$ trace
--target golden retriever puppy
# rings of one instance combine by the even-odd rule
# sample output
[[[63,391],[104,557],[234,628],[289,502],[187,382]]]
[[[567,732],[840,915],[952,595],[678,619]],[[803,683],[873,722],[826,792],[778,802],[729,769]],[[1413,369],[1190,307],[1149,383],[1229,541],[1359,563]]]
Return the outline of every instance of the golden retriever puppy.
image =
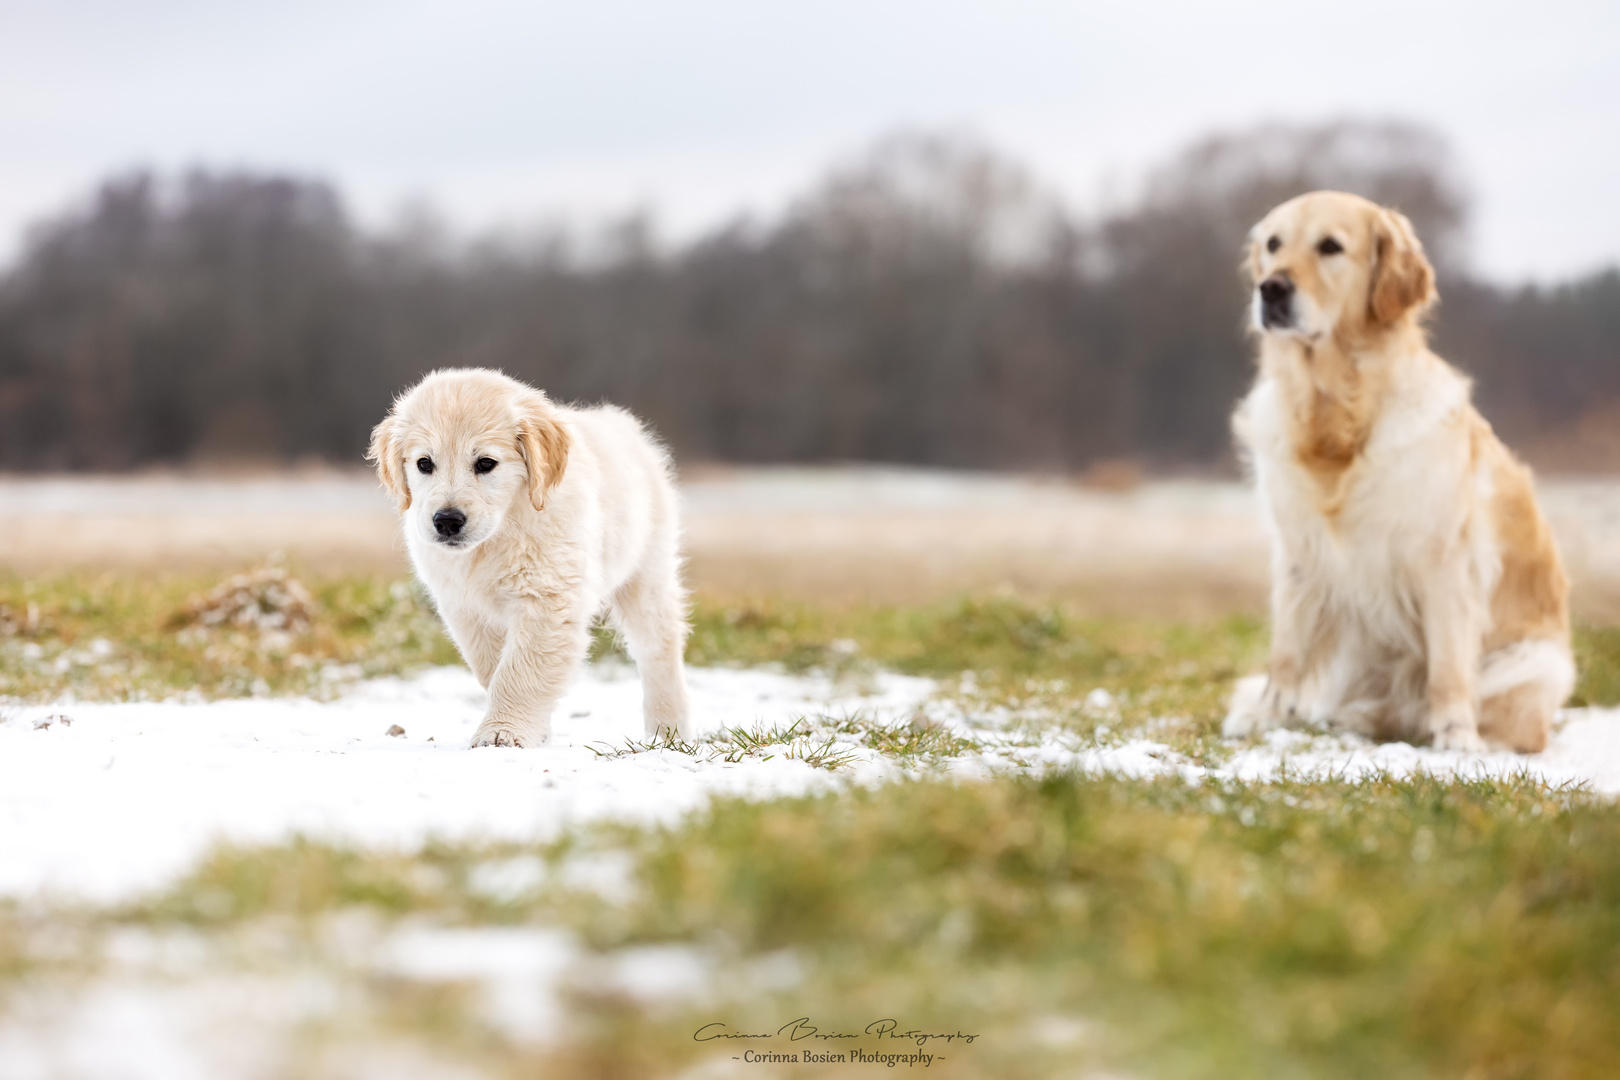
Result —
[[[408,552],[460,651],[489,695],[488,711],[473,737],[472,746],[535,746],[549,739],[551,713],[586,658],[593,621],[603,611],[625,640],[641,674],[646,733],[686,735],[688,704],[682,655],[688,630],[679,561],[678,504],[668,455],[631,414],[611,406],[581,409],[555,406],[542,392],[493,370],[462,369],[436,371],[400,397],[373,434],[368,456],[400,508]]]
[[[1530,753],[1545,747],[1552,718],[1573,688],[1565,574],[1526,468],[1503,446],[1470,402],[1471,382],[1428,349],[1420,318],[1437,299],[1432,268],[1407,218],[1354,195],[1316,191],[1272,210],[1252,231],[1247,262],[1255,287],[1252,313],[1260,341],[1258,381],[1234,414],[1234,429],[1252,467],[1272,542],[1272,640],[1267,678],[1240,683],[1224,731],[1236,737],[1280,725],[1334,725],[1380,739],[1428,740],[1441,749],[1476,750],[1487,742]]]

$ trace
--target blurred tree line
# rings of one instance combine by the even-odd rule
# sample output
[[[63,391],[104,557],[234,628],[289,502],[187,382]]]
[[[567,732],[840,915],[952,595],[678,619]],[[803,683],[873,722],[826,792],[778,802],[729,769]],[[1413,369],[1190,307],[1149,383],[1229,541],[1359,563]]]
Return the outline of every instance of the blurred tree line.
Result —
[[[1396,123],[1347,122],[1315,127],[1270,126],[1196,143],[1152,175],[1131,205],[1082,219],[1048,197],[1028,174],[970,139],[895,136],[831,175],[775,222],[737,222],[670,250],[658,246],[646,220],[630,217],[587,243],[561,230],[509,241],[458,242],[424,216],[369,233],[358,228],[331,187],[309,179],[202,171],[167,180],[140,172],[109,179],[86,204],[37,228],[0,282],[0,467],[106,469],[235,457],[358,461],[369,431],[398,390],[437,365],[495,365],[566,400],[621,402],[651,420],[683,459],[752,462],[851,460],[1071,470],[1118,458],[1171,469],[1229,463],[1228,413],[1253,372],[1238,254],[1248,227],[1276,202],[1314,187],[1349,189],[1408,212],[1437,262],[1444,301],[1436,323],[1440,351],[1476,375],[1482,408],[1512,440],[1571,430],[1620,396],[1620,280],[1614,270],[1556,288],[1498,289],[1466,275],[1466,200],[1441,139],[1427,129]]]

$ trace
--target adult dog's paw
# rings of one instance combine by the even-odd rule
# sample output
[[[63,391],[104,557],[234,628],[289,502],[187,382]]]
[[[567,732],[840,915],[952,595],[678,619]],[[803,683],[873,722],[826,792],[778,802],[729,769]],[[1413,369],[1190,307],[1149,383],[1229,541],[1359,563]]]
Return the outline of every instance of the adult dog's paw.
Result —
[[[1293,692],[1283,691],[1264,675],[1256,675],[1240,679],[1233,690],[1228,713],[1222,725],[1222,736],[1229,738],[1246,738],[1285,724],[1294,714],[1296,706]]]
[[[1429,728],[1432,734],[1432,747],[1437,750],[1476,753],[1485,751],[1486,747],[1479,733],[1476,714],[1473,708],[1465,704],[1453,704],[1434,709],[1429,716]]]
[[[1439,750],[1478,753],[1486,751],[1487,747],[1477,730],[1473,726],[1457,723],[1445,727],[1435,731],[1432,744],[1434,749]]]
[[[486,723],[480,726],[474,734],[471,743],[472,748],[488,746],[522,748],[530,745],[530,740],[507,726]]]

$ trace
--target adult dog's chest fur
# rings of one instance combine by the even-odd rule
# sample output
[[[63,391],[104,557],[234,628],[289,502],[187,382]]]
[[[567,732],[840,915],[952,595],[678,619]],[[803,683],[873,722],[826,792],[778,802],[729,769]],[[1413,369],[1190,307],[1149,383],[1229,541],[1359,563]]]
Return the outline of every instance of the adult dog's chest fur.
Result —
[[[1476,481],[1467,451],[1469,440],[1453,429],[1468,423],[1467,381],[1450,368],[1413,356],[1405,369],[1389,374],[1378,386],[1354,385],[1351,393],[1335,394],[1311,384],[1263,375],[1234,418],[1237,434],[1247,449],[1280,555],[1278,569],[1310,584],[1323,601],[1358,608],[1370,603],[1391,613],[1406,608],[1438,550],[1457,543],[1468,543],[1470,492]]]

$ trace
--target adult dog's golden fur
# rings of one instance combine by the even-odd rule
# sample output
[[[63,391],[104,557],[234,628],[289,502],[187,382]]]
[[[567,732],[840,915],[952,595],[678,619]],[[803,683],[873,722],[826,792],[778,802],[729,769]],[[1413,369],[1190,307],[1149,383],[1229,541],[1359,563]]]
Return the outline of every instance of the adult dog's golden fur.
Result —
[[[1544,748],[1554,714],[1573,688],[1566,578],[1549,529],[1536,502],[1529,470],[1505,448],[1470,402],[1470,382],[1428,349],[1421,317],[1437,299],[1432,268],[1407,218],[1354,195],[1317,191],[1278,206],[1252,230],[1247,259],[1260,342],[1258,379],[1234,416],[1234,429],[1250,460],[1273,540],[1273,638],[1267,679],[1240,684],[1225,731],[1241,735],[1286,723],[1334,724],[1380,738],[1431,739],[1438,748],[1475,749],[1485,741],[1529,753]]]

